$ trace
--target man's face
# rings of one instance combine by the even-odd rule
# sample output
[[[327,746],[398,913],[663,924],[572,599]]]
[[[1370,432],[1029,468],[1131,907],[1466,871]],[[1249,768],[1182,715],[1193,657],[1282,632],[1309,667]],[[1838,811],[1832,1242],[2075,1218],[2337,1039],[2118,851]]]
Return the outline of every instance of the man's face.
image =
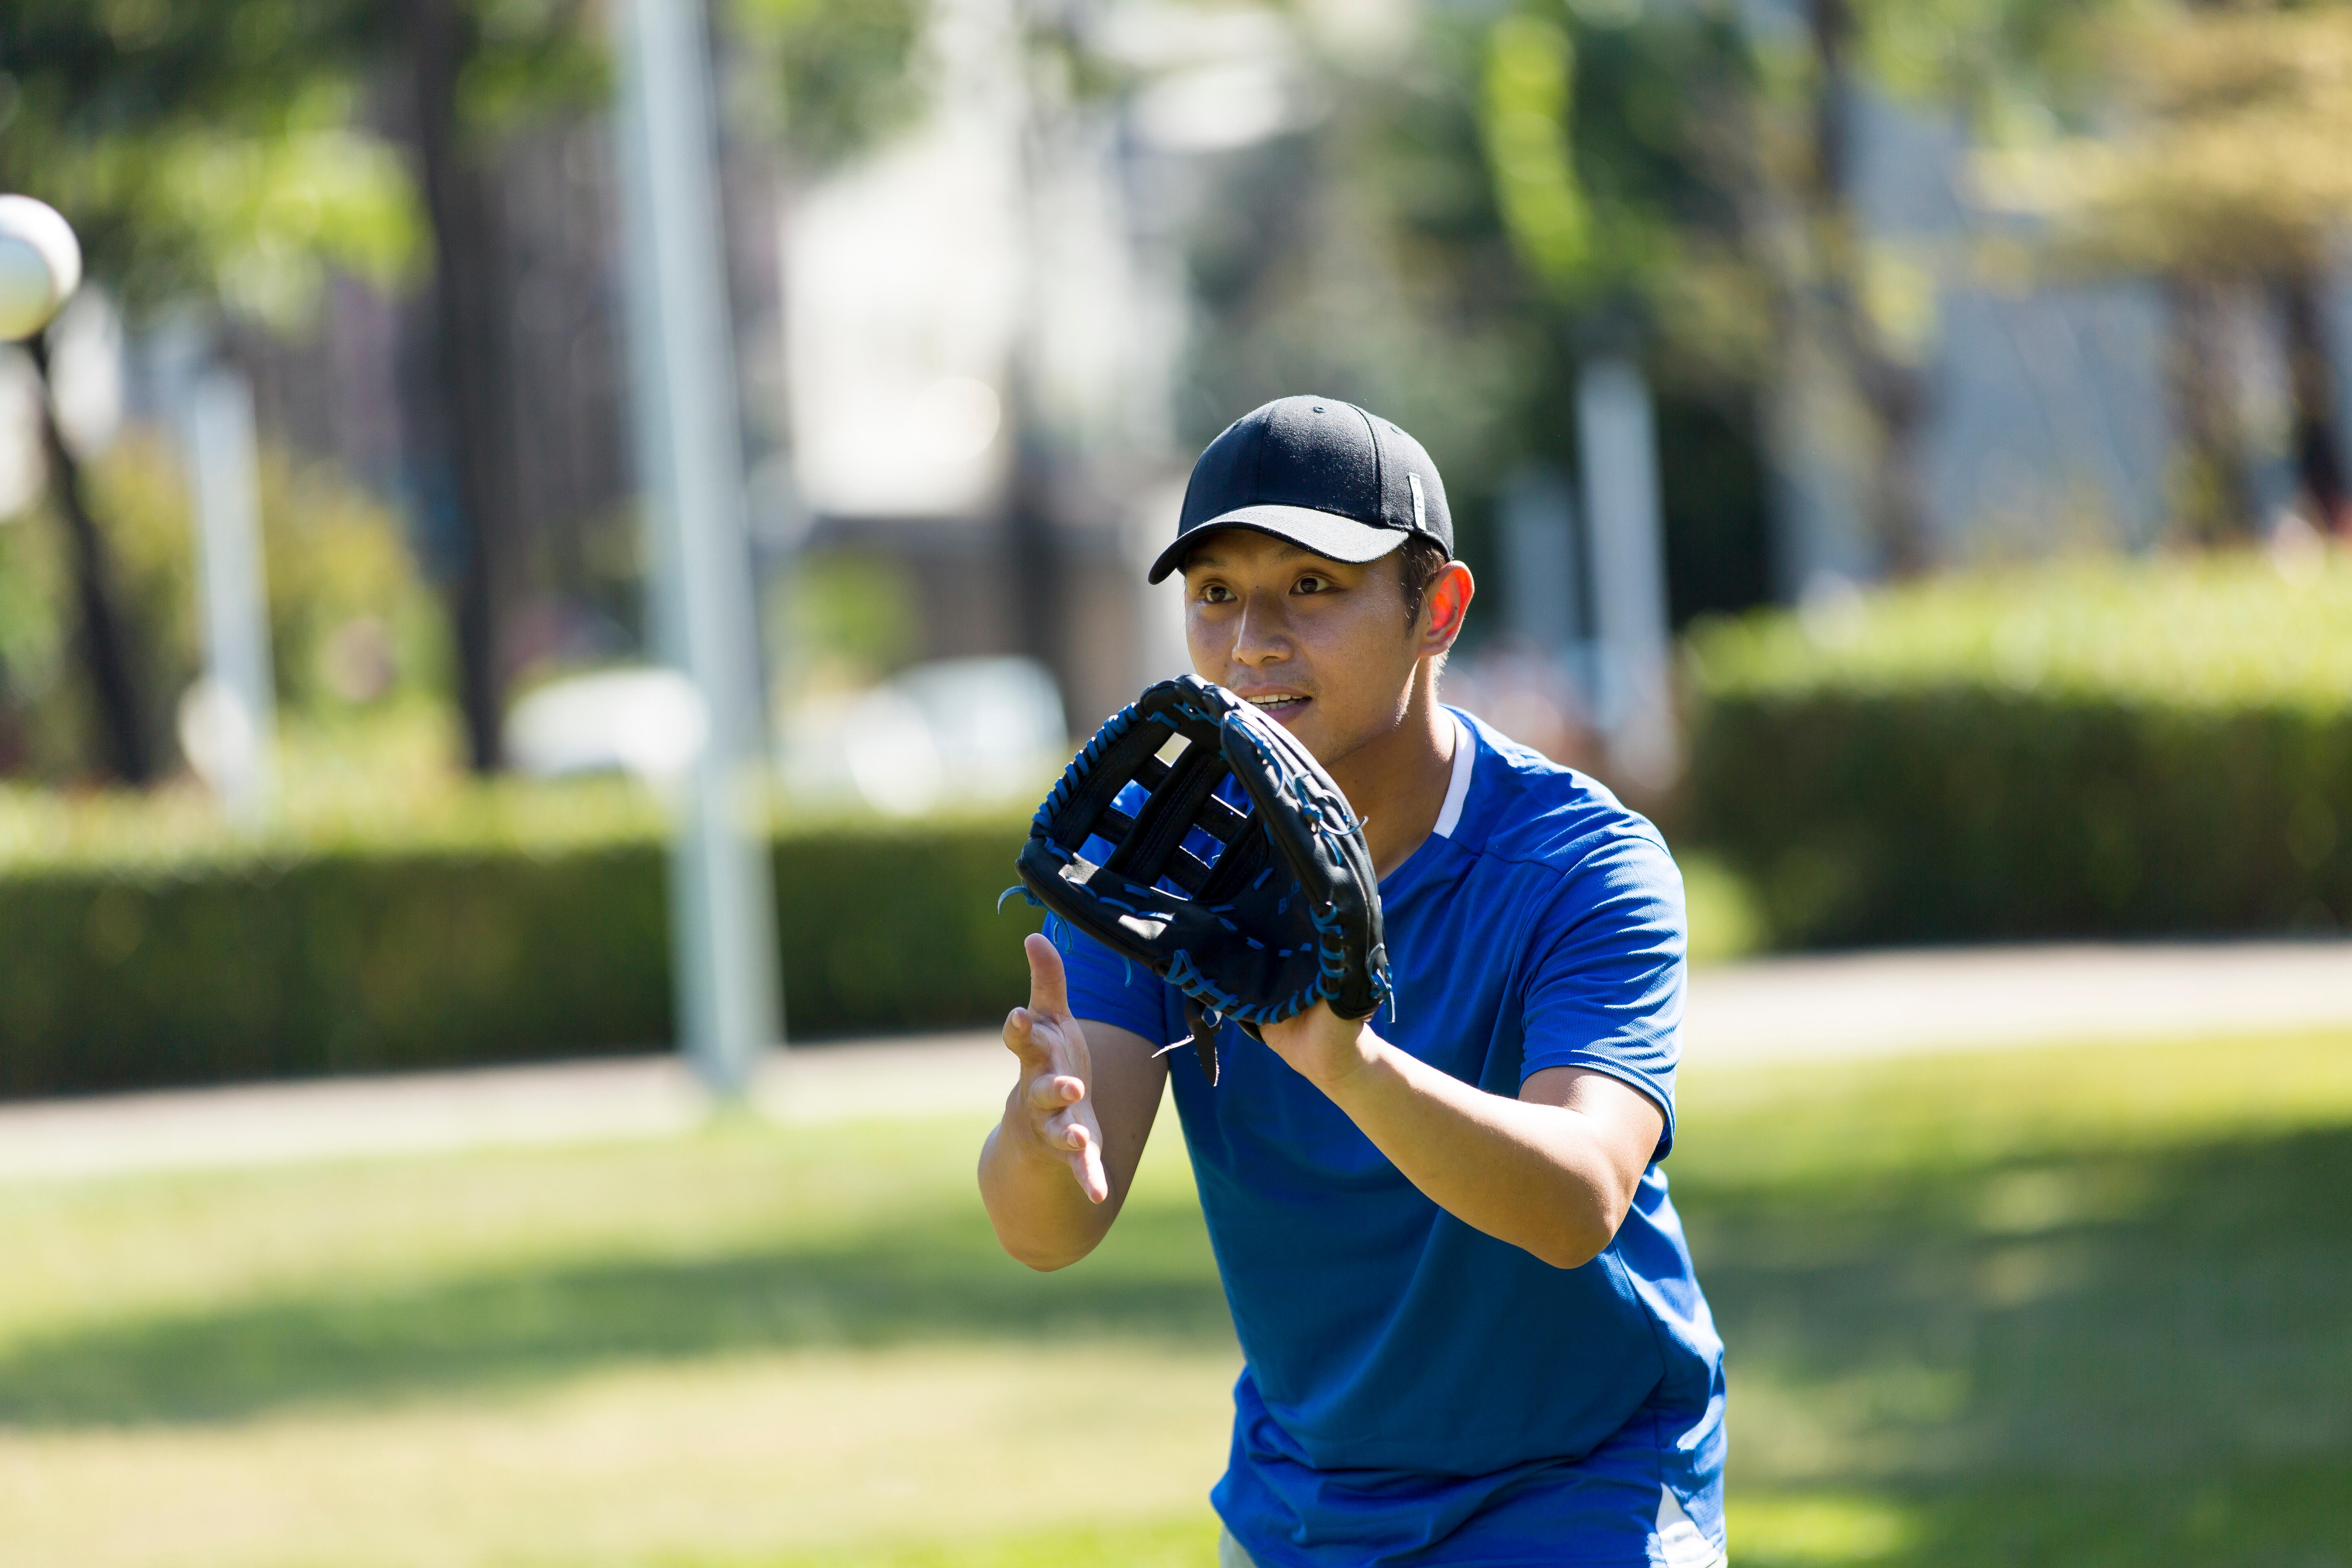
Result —
[[[1188,646],[1196,673],[1235,692],[1286,725],[1328,769],[1366,743],[1395,729],[1404,716],[1420,646],[1407,619],[1396,554],[1362,565],[1337,563],[1255,531],[1229,527],[1213,532],[1191,552],[1183,567]]]

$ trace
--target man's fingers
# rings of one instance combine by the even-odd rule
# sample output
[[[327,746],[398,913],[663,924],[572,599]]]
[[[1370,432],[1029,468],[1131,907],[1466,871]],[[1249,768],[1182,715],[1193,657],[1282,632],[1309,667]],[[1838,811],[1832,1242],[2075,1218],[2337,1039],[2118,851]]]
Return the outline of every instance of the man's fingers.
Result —
[[[1024,947],[1030,968],[1032,988],[1029,1010],[1052,1019],[1069,1016],[1066,971],[1061,955],[1050,939],[1041,933],[1032,933],[1025,939]]]
[[[1045,934],[1031,934],[1024,942],[1032,977],[1029,1005],[1011,1011],[1003,1032],[1005,1044],[1017,1054],[1029,1079],[1025,1096],[1038,1138],[1048,1147],[1062,1152],[1087,1199],[1098,1204],[1108,1199],[1109,1186],[1083,1079],[1061,1068],[1081,1066],[1081,1051],[1070,1019],[1066,971],[1060,952]]]
[[[1029,1098],[1032,1108],[1042,1114],[1051,1114],[1073,1106],[1084,1097],[1085,1085],[1078,1078],[1065,1074],[1043,1074],[1033,1079],[1030,1084]]]
[[[1099,1141],[1089,1127],[1082,1123],[1075,1123],[1068,1128],[1066,1141],[1070,1148],[1070,1164],[1082,1190],[1091,1203],[1100,1204],[1108,1198],[1109,1190],[1099,1148]]]
[[[1109,1190],[1101,1152],[1101,1134],[1088,1109],[1081,1103],[1070,1103],[1038,1122],[1040,1142],[1062,1153],[1088,1201],[1100,1204],[1108,1196]]]
[[[1055,1070],[1060,1044],[1050,1020],[1043,1019],[1027,1008],[1014,1008],[1008,1014],[1003,1036],[1005,1045],[1019,1057],[1025,1070],[1034,1075]]]

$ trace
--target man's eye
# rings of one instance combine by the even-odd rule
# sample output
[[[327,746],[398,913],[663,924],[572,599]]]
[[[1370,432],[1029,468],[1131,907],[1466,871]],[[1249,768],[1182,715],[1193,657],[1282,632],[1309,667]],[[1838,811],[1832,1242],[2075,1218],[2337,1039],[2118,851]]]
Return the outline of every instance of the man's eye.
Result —
[[[1223,603],[1233,598],[1230,591],[1221,584],[1211,584],[1200,590],[1199,598],[1202,603]]]
[[[1294,587],[1294,592],[1312,594],[1327,591],[1331,585],[1329,580],[1311,574],[1299,578]]]

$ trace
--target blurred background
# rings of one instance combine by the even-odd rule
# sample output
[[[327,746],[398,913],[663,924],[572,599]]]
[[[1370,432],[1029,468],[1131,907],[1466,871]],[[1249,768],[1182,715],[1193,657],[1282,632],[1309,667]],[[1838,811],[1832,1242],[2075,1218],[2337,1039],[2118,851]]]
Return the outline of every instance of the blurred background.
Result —
[[[1258,402],[1307,389],[1362,403],[1430,447],[1482,592],[1444,695],[1650,811],[1686,871],[1697,998],[1676,1189],[1733,1352],[1735,1557],[1757,1563],[2352,1563],[2352,6],[2310,0],[15,0],[0,16],[0,191],[48,203],[79,236],[84,280],[49,326],[0,353],[0,1531],[38,1563],[1203,1563],[1232,1342],[1181,1156],[1161,1148],[1111,1247],[1069,1279],[1031,1279],[992,1254],[966,1171],[1003,1075],[981,1030],[1021,995],[1020,913],[992,910],[1033,805],[1079,736],[1184,658],[1175,588],[1143,585],[1200,447]],[[704,274],[667,272],[659,202],[683,167],[715,193]],[[686,408],[651,278],[719,323]],[[699,100],[664,102],[645,17],[688,28]],[[656,1053],[682,1040],[738,1114],[720,1118]],[[1047,1366],[1091,1391],[1067,1420],[1040,1404]]]

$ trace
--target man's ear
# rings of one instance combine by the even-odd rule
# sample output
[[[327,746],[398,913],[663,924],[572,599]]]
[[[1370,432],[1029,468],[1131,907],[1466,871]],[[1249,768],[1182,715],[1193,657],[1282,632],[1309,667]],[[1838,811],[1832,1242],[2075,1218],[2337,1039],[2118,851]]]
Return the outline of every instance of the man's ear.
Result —
[[[1467,566],[1459,561],[1448,562],[1424,593],[1423,615],[1416,633],[1417,655],[1424,657],[1447,653],[1459,635],[1475,592],[1475,578]]]

